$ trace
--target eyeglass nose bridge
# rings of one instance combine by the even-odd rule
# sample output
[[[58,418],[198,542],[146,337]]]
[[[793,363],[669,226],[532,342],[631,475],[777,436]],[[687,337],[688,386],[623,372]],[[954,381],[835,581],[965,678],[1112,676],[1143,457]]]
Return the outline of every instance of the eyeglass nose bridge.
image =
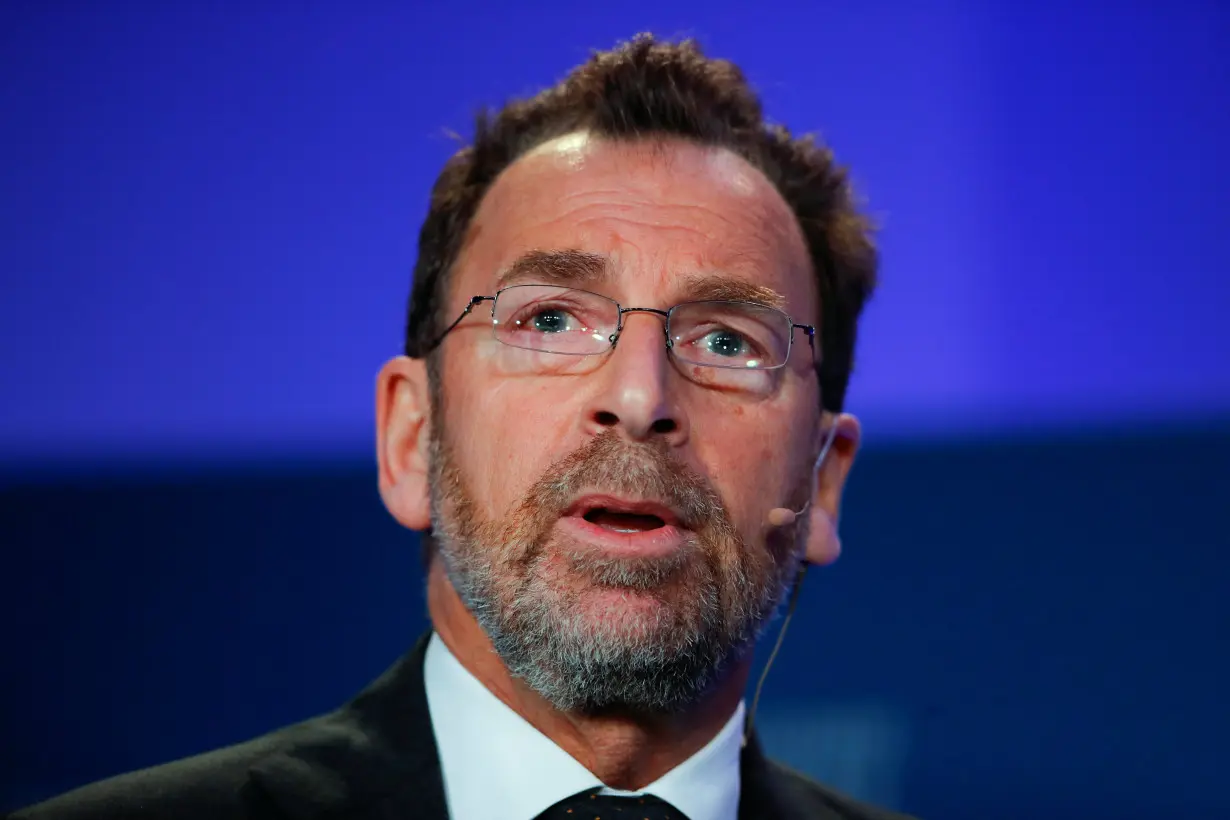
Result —
[[[648,313],[660,316],[665,320],[663,324],[663,332],[666,346],[669,350],[673,346],[669,334],[668,328],[672,310],[663,310],[659,309],[634,307],[626,308],[619,306],[618,322],[616,330],[608,338],[612,348],[615,348],[624,328],[624,314],[638,312]]]

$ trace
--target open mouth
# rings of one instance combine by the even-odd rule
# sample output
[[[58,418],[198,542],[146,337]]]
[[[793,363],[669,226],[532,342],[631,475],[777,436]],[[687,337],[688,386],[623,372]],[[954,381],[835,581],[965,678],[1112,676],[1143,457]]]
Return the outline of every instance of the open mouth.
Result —
[[[582,519],[589,524],[615,534],[630,535],[661,532],[665,533],[676,532],[683,528],[678,515],[670,506],[650,499],[627,499],[604,494],[590,494],[576,500],[565,512],[566,516]]]
[[[694,540],[690,523],[681,512],[669,504],[652,499],[623,497],[602,493],[589,493],[574,500],[563,513],[560,522],[572,536],[572,542],[580,549],[651,559],[682,555]]]
[[[616,533],[628,534],[652,531],[666,526],[666,522],[657,515],[646,513],[631,512],[616,510],[605,507],[595,507],[583,513],[583,519],[590,523]]]

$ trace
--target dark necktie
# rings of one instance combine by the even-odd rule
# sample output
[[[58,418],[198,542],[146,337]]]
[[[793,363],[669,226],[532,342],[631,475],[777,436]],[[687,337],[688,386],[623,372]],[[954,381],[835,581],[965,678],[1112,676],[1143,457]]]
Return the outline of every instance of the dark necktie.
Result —
[[[601,795],[594,789],[579,793],[563,800],[544,811],[536,820],[689,820],[684,814],[665,801],[649,795],[626,796]]]

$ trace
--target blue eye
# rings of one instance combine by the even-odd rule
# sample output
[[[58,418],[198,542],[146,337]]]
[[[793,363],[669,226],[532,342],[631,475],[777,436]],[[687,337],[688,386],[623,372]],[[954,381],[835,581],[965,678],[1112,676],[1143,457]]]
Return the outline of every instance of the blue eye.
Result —
[[[530,318],[530,322],[535,330],[544,333],[557,333],[567,331],[569,327],[569,314],[563,310],[555,309],[545,309],[536,313]]]
[[[702,343],[709,352],[722,357],[736,357],[744,354],[748,346],[746,341],[740,334],[727,330],[710,332],[703,338]]]

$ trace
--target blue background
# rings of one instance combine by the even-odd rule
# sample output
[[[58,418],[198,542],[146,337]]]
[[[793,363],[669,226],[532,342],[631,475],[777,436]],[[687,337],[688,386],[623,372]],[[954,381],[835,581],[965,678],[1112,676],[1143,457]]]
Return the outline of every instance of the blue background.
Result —
[[[1227,816],[1226,602],[1230,453],[1230,5],[1209,1],[1101,4],[865,3],[748,8],[732,2],[684,2],[656,12],[621,4],[270,3],[9,3],[0,7],[0,343],[0,533],[5,549],[2,635],[13,670],[4,683],[2,805],[228,742],[331,708],[391,662],[424,624],[415,539],[388,520],[374,494],[372,398],[376,368],[399,348],[415,240],[431,182],[479,106],[537,90],[597,49],[640,30],[699,37],[713,54],[737,60],[761,91],[771,116],[799,131],[819,130],[847,164],[883,228],[883,288],[867,313],[849,407],[866,421],[868,448],[851,487],[843,562],[813,578],[763,706],[770,749],[850,790],[931,817]]]

